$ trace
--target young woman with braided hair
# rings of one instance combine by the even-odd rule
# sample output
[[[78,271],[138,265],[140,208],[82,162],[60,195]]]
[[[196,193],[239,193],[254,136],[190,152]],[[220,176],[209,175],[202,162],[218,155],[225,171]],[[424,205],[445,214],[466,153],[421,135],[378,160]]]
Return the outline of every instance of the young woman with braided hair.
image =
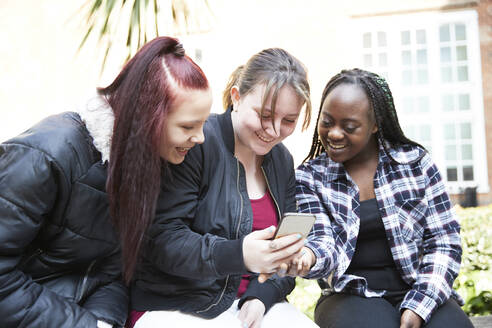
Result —
[[[323,291],[315,310],[315,322],[322,327],[340,328],[363,327],[391,328],[446,327],[473,327],[458,305],[461,300],[451,287],[458,273],[461,259],[460,228],[453,212],[439,172],[426,150],[419,144],[406,138],[400,127],[389,87],[385,80],[376,74],[358,69],[341,71],[329,81],[324,90],[311,149],[305,161],[296,171],[297,188],[296,194],[300,212],[315,213],[316,221],[301,258],[292,262],[288,271],[289,275],[301,275],[307,278],[318,278]]]

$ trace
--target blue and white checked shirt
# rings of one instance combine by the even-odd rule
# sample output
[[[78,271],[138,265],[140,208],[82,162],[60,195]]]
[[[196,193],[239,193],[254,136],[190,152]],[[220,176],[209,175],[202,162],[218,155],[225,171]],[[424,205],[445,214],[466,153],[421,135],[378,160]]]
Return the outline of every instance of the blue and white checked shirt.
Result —
[[[408,308],[415,312],[427,322],[435,309],[446,301],[451,295],[462,303],[461,298],[451,289],[459,270],[462,252],[460,237],[460,229],[439,172],[427,153],[416,164],[404,164],[416,159],[424,151],[418,147],[407,145],[396,149],[391,149],[389,154],[400,163],[394,163],[380,145],[379,161],[374,179],[375,194],[394,262],[402,277],[412,288],[405,296],[400,308]],[[367,297],[381,297],[385,291],[370,290],[364,278],[344,273],[349,266],[355,250],[360,221],[359,210],[359,192],[357,186],[344,169],[343,165],[332,161],[324,154],[299,166],[296,172],[297,187],[296,194],[300,212],[316,214],[316,221],[308,239],[307,245],[316,255],[317,261],[306,278],[323,278],[333,292],[345,292]]]

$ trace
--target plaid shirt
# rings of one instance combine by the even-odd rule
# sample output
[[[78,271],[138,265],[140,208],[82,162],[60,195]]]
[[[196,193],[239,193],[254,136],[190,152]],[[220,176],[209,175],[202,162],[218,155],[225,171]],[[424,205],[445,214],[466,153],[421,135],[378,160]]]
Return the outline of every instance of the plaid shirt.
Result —
[[[416,159],[424,151],[420,148],[408,145],[397,149],[391,149],[390,154],[398,163],[394,162],[380,146],[379,161],[374,179],[374,190],[379,209],[386,232],[387,239],[395,264],[402,277],[412,288],[405,296],[400,308],[408,308],[415,312],[427,322],[435,309],[446,301],[452,295],[461,303],[460,297],[451,289],[459,270],[462,251],[459,233],[460,229],[439,172],[427,152],[420,161],[413,164],[404,164]],[[318,157],[299,166],[296,172],[297,186],[296,193],[300,212],[316,214],[316,221],[308,239],[307,245],[316,255],[317,261],[305,278],[322,278],[329,286],[329,291],[350,293],[367,297],[381,297],[385,291],[370,290],[364,278],[344,273],[349,266],[355,250],[360,221],[358,188],[341,164],[331,161],[324,152]]]

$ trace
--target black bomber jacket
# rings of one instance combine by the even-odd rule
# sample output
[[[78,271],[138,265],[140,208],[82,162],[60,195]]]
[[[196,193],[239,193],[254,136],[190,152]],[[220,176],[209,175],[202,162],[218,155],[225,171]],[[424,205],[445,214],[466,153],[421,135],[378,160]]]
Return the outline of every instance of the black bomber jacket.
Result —
[[[222,114],[211,114],[204,127],[205,142],[192,148],[182,164],[170,167],[171,179],[165,180],[158,201],[156,218],[148,231],[147,240],[131,291],[131,308],[139,311],[158,310],[178,310],[206,318],[214,318],[229,308],[235,300],[242,274],[249,274],[244,265],[242,247],[243,238],[252,231],[252,211],[246,187],[245,171],[242,165],[234,156],[234,136],[231,118],[231,109]],[[277,144],[264,158],[262,169],[267,181],[268,188],[275,202],[279,218],[283,213],[296,211],[294,166],[292,157],[283,144]],[[295,286],[294,278],[277,276],[260,285],[257,275],[253,275],[247,290],[239,304],[252,297],[260,299],[265,305],[267,310],[275,303],[285,299]]]
[[[63,328],[86,327],[96,328],[97,320],[105,321],[116,327],[121,327],[125,324],[128,308],[128,289],[120,282],[121,270],[118,239],[109,220],[107,196],[105,192],[106,168],[101,159],[101,154],[94,145],[92,137],[78,113],[68,112],[48,117],[21,135],[0,144],[0,327],[56,327]]]

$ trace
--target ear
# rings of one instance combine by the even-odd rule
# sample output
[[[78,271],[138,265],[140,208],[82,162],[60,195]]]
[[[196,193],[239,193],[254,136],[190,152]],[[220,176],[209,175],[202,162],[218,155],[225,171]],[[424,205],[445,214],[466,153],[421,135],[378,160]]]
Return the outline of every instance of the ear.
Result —
[[[376,123],[374,121],[374,125],[372,130],[372,134],[376,133],[378,131],[378,127]]]
[[[371,133],[373,134],[377,132],[378,131],[378,127],[374,110],[372,110],[369,112],[370,118],[371,123],[372,121],[373,127]]]
[[[237,86],[233,86],[231,89],[230,93],[232,102],[235,108],[240,99],[240,96],[239,91]]]

